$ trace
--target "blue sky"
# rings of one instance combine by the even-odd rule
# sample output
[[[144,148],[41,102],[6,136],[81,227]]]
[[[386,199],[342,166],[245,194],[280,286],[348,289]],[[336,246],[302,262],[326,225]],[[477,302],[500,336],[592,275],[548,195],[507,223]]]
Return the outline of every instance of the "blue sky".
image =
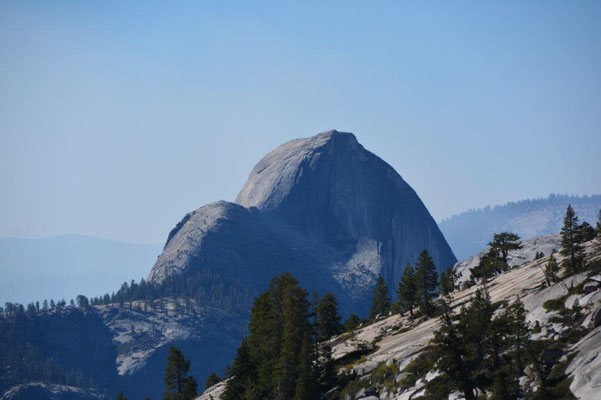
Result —
[[[463,2],[153,2],[149,1],[47,2],[4,1],[0,3],[0,236],[36,237],[72,233],[136,242],[163,243],[169,230],[185,213],[217,199],[233,200],[254,164],[267,152],[288,139],[309,136],[332,128],[354,132],[362,144],[392,165],[413,186],[437,220],[470,208],[553,193],[600,194],[601,108],[601,2],[569,1]]]

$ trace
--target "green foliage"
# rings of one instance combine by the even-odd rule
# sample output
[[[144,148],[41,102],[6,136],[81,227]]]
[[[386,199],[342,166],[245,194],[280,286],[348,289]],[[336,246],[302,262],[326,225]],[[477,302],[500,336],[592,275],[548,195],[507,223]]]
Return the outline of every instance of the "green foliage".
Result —
[[[249,394],[255,394],[257,390],[254,383],[255,382],[257,373],[256,368],[251,358],[249,346],[247,340],[243,339],[232,365],[230,372],[231,377],[227,383],[223,396],[223,400],[251,399],[250,398]]]
[[[562,248],[560,253],[566,257],[561,264],[569,275],[581,271],[583,259],[582,248],[579,243],[579,231],[578,218],[573,208],[569,204],[564,219],[564,223],[561,232],[561,242]]]
[[[410,264],[407,264],[400,279],[397,291],[398,300],[401,312],[402,313],[409,311],[411,317],[414,317],[414,307],[416,307],[418,298],[417,295],[417,284],[414,271]]]
[[[561,310],[564,306],[564,301],[566,300],[562,297],[563,298],[552,299],[545,301],[542,306],[545,310],[550,311],[557,311]]]
[[[270,288],[256,298],[253,304],[249,326],[249,336],[241,344],[231,369],[231,378],[226,385],[224,400],[260,398],[265,399],[307,399],[319,397],[319,388],[316,383],[322,378],[329,382],[336,377],[329,371],[331,360],[327,346],[317,347],[313,328],[310,322],[309,304],[307,293],[290,273],[271,279]],[[328,332],[336,331],[339,321],[336,301],[332,294],[323,297],[314,311],[319,325],[320,335],[328,335]]]
[[[415,279],[417,290],[417,297],[422,313],[427,316],[431,316],[433,312],[432,298],[436,296],[435,291],[438,284],[438,275],[434,263],[427,250],[424,249],[419,256],[416,265]]]
[[[123,391],[121,390],[118,395],[116,399],[117,400],[127,400],[127,397],[125,396]]]
[[[319,387],[323,394],[336,385],[338,379],[336,369],[336,363],[332,360],[331,351],[331,346],[327,343],[320,343],[319,346],[319,352],[321,359],[318,365],[317,375]]]
[[[193,400],[196,396],[197,382],[192,376],[188,376],[188,372],[190,367],[190,361],[186,359],[178,348],[171,346],[169,352],[165,375],[165,390],[163,396],[163,400]]]
[[[581,243],[584,242],[592,240],[597,236],[597,233],[595,229],[588,222],[584,221],[579,225],[577,234],[577,241]]]
[[[342,326],[342,331],[345,332],[350,332],[358,328],[362,323],[366,322],[368,321],[363,320],[357,315],[353,313],[352,312]]]
[[[49,382],[88,388],[113,388],[118,376],[115,365],[116,351],[112,341],[112,334],[95,310],[84,313],[79,308],[71,307],[37,312],[36,308],[28,306],[28,312],[19,304],[7,303],[4,315],[0,316],[0,393],[17,384],[35,381]]]
[[[335,295],[332,293],[327,293],[319,300],[315,310],[316,314],[316,330],[317,338],[320,342],[340,333],[340,317],[338,304]]]
[[[555,257],[554,254],[551,254],[547,263],[544,270],[546,279],[548,284],[550,285],[558,280],[559,266]]]
[[[447,271],[443,271],[440,275],[440,280],[439,285],[440,293],[442,296],[446,296],[454,291],[454,277],[452,268],[448,268]]]
[[[383,277],[379,276],[374,289],[373,293],[372,304],[370,310],[370,319],[373,320],[378,315],[385,315],[389,314],[391,301],[389,293],[389,289]]]
[[[294,393],[294,400],[300,400],[311,399],[319,397],[319,389],[317,386],[315,372],[312,365],[313,345],[310,341],[308,332],[305,332],[298,358],[296,375],[296,383]],[[328,376],[322,384],[327,387],[330,384],[332,380],[335,381],[335,373],[334,376]],[[328,349],[328,357],[330,354],[329,347]]]
[[[572,378],[568,377],[565,371],[573,356],[568,356],[566,360],[562,362],[558,362],[565,351],[565,345],[552,340],[537,340],[530,343],[529,350],[530,356],[534,370],[540,382],[538,389],[533,393],[528,393],[523,397],[527,400],[539,400],[556,399],[575,400],[574,396],[569,389]]]
[[[503,232],[498,234],[494,234],[493,239],[489,244],[491,252],[500,256],[504,265],[507,265],[507,259],[509,251],[514,250],[522,248],[519,235],[509,232]]]
[[[497,274],[502,272],[507,269],[507,265],[502,259],[496,251],[490,249],[481,259],[478,265],[470,270],[472,279],[481,279],[484,284],[491,278]]]
[[[400,382],[401,387],[413,387],[418,380],[426,376],[428,372],[434,369],[438,356],[431,347],[427,347],[419,353],[417,357],[412,360],[405,368],[403,372],[407,373],[407,377]]]
[[[83,295],[78,295],[76,298],[77,303],[78,307],[82,308],[83,309],[87,309],[89,306],[89,301],[87,297]]]
[[[234,277],[225,278],[208,269],[198,268],[188,271],[184,274],[179,274],[169,277],[161,283],[148,282],[142,278],[138,283],[133,280],[129,283],[124,282],[119,290],[115,293],[94,297],[89,300],[90,305],[105,305],[117,303],[124,307],[134,301],[149,301],[166,298],[173,298],[192,299],[198,304],[207,304],[225,309],[227,311],[246,311],[252,300],[251,293],[245,284]]]
[[[205,390],[212,386],[213,386],[221,382],[221,378],[218,376],[217,376],[213,371],[207,378],[205,381],[205,386],[204,384]]]
[[[426,398],[439,398],[453,389],[461,391],[466,399],[474,400],[476,389],[490,392],[493,399],[512,399],[520,397],[520,388],[517,380],[522,374],[528,358],[529,338],[530,332],[525,320],[526,312],[519,299],[513,304],[494,317],[495,307],[491,302],[487,290],[483,288],[476,291],[468,307],[463,307],[457,317],[453,317],[445,300],[441,300],[441,328],[434,333],[432,353],[437,360],[436,367],[442,372],[438,383],[427,389]]]
[[[397,386],[395,380],[396,377],[399,372],[398,366],[394,363],[388,365],[383,362],[378,364],[378,366],[372,372],[369,379],[371,385],[373,386],[384,387],[390,390],[394,389]]]

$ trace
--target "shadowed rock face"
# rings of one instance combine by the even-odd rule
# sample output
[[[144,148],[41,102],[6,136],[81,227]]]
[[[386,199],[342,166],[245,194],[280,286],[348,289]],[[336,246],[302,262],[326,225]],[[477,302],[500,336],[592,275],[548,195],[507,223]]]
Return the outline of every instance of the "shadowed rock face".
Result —
[[[247,182],[233,203],[219,202],[207,205],[187,215],[170,234],[163,253],[158,259],[149,276],[151,281],[161,281],[172,274],[183,273],[190,268],[209,268],[213,271],[236,277],[259,291],[266,288],[269,277],[290,270],[306,287],[337,292],[343,310],[365,310],[369,301],[369,294],[378,274],[382,274],[394,289],[402,269],[408,262],[414,263],[421,249],[428,249],[439,269],[453,265],[456,259],[428,211],[415,192],[392,167],[359,144],[353,134],[334,131],[328,131],[309,138],[292,140],[271,151],[254,167]]]

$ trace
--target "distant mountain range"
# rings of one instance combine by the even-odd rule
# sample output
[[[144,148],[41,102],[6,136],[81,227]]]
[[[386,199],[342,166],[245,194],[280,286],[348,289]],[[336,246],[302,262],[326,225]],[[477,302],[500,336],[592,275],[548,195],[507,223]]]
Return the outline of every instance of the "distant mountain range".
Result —
[[[0,305],[8,301],[26,303],[37,300],[50,299],[58,300],[64,297],[67,301],[79,294],[90,296],[102,295],[109,289],[118,288],[121,283],[146,276],[149,268],[161,252],[161,246],[152,244],[137,244],[114,241],[78,235],[66,235],[39,239],[0,238]]]
[[[596,221],[601,204],[601,195],[579,196],[552,194],[546,198],[519,201],[497,206],[471,210],[462,213],[451,217],[440,222],[439,227],[459,260],[473,256],[483,249],[491,239],[493,234],[503,231],[513,231],[525,239],[554,234],[560,231],[567,206],[571,204],[574,208],[581,222],[586,221],[592,224]]]

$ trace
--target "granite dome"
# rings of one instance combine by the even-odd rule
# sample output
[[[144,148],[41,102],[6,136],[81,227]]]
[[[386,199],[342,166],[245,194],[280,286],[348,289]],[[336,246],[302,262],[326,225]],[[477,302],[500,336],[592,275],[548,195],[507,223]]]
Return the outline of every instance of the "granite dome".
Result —
[[[286,271],[292,272],[306,287],[338,293],[343,310],[366,310],[371,289],[378,275],[383,275],[394,288],[403,268],[408,262],[413,263],[422,249],[428,249],[439,269],[447,268],[457,262],[454,255],[427,209],[416,193],[389,164],[364,148],[353,134],[331,130],[308,138],[292,140],[276,148],[257,163],[234,203],[223,201],[207,205],[187,215],[171,232],[163,252],[148,277],[151,281],[161,281],[173,274],[180,274],[194,268],[208,269],[231,278],[247,280],[254,293],[264,289],[271,276]]]

